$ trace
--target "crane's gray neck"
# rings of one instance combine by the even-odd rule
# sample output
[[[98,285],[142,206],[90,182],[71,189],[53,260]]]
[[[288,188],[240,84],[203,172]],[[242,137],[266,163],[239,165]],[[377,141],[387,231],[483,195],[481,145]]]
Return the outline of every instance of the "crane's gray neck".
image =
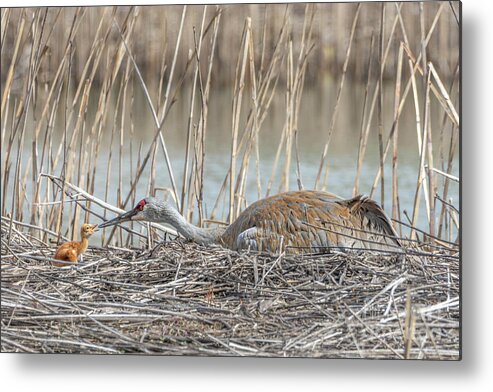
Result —
[[[167,223],[173,227],[185,238],[200,244],[204,244],[217,243],[224,230],[223,228],[200,228],[186,221],[182,215],[173,207],[166,202],[165,201],[161,207],[157,212],[158,218],[156,221]]]

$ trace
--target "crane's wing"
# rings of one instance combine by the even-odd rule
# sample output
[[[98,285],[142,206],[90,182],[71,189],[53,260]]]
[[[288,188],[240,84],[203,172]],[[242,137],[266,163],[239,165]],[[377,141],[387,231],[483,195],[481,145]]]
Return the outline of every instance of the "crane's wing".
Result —
[[[235,249],[255,250],[259,250],[258,237],[259,235],[257,227],[250,227],[244,231],[239,234],[236,240]]]
[[[60,246],[57,250],[54,257],[56,259],[64,261],[76,262],[78,256],[75,243],[70,242],[69,243],[65,243]]]
[[[369,249],[386,250],[394,250],[399,251],[401,246],[398,236],[392,224],[390,219],[382,208],[373,200],[363,195],[359,195],[351,199],[339,201],[338,203],[344,210],[348,211],[351,218],[351,234],[359,239],[363,248]]]

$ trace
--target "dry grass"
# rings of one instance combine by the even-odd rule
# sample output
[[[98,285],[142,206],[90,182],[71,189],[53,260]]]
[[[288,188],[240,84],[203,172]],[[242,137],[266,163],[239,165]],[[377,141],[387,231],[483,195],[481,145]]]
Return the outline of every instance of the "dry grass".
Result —
[[[219,247],[205,247],[174,240],[152,250],[92,247],[77,266],[58,268],[50,266],[48,257],[54,252],[54,245],[31,245],[35,240],[18,233],[6,247],[7,224],[2,224],[2,352],[115,353],[190,355],[364,358],[459,359],[459,263],[456,251],[437,251],[431,256],[401,258],[374,253],[308,255],[304,257],[272,256],[254,253],[240,254]]]

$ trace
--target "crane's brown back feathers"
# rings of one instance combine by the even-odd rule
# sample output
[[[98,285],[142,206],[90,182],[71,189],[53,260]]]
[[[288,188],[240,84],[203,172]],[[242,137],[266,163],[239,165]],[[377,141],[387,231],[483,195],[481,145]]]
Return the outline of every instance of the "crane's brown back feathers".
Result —
[[[363,196],[358,196],[348,200],[344,200],[331,193],[319,191],[295,191],[272,196],[254,203],[244,210],[237,219],[225,231],[219,239],[220,243],[234,250],[249,248],[261,251],[278,252],[284,246],[289,253],[318,252],[325,252],[333,248],[394,249],[400,245],[395,232],[389,219],[381,207],[375,201]]]

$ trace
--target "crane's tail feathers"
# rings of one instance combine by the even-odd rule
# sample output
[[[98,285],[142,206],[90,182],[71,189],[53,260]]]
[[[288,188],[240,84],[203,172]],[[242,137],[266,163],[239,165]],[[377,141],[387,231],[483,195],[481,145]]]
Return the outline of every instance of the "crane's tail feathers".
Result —
[[[376,202],[368,197],[363,195],[359,195],[350,199],[341,201],[341,204],[345,205],[351,212],[353,214],[360,217],[362,228],[370,233],[376,234],[383,242],[392,246],[402,246],[397,234],[392,224],[390,219],[380,205]]]

